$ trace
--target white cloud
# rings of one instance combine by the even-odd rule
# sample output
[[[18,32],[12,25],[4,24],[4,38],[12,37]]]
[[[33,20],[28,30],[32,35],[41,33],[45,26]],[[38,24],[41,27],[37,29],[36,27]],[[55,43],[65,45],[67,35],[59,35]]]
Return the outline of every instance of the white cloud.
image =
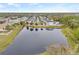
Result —
[[[7,3],[9,6],[20,7],[20,4],[14,3]]]
[[[9,11],[9,12],[79,12],[79,9],[78,8],[70,8],[70,7],[67,7],[68,5],[65,5],[65,4],[59,4],[59,5],[55,5],[54,7],[53,5],[47,5],[46,7],[45,5],[42,4],[39,4],[39,3],[28,3],[28,4],[26,4],[26,6],[23,7],[22,9],[21,6],[22,6],[22,4],[18,4],[18,3],[8,3],[8,6],[12,6],[12,8],[10,8],[11,11],[10,11],[7,9],[7,10],[4,10],[4,11]],[[1,6],[0,7],[5,7],[5,5],[0,4]],[[14,5],[15,7],[13,7]],[[15,7],[17,7],[16,9]],[[19,6],[20,8],[18,8]],[[13,10],[12,8],[14,8]],[[29,7],[31,7],[29,8]],[[70,5],[69,5],[70,6]],[[24,7],[25,7],[25,8]],[[26,8],[27,7],[27,8]],[[3,10],[2,11],[3,11]]]
[[[28,3],[29,6],[31,6],[41,7],[44,6],[39,3]]]
[[[39,3],[28,3],[28,5],[32,6],[39,5]]]

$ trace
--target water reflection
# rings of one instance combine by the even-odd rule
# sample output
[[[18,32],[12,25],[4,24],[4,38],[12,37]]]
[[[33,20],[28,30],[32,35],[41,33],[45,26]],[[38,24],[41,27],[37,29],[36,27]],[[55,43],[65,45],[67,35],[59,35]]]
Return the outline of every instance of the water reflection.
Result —
[[[43,30],[43,28],[40,29]]]
[[[34,31],[43,30],[43,28],[38,29],[40,28],[36,28],[28,27],[27,25],[26,29],[31,31],[36,30]]]
[[[50,31],[51,29],[51,31],[55,28],[47,28],[45,29]]]
[[[38,31],[38,28],[35,28],[35,31]]]
[[[33,31],[33,28],[30,28],[30,31]]]
[[[31,31],[35,30],[36,31],[41,30],[45,30],[43,29],[50,31],[52,31],[54,28],[42,28],[38,29],[40,28],[36,28],[28,27],[27,25],[26,29]],[[55,29],[56,29],[57,28],[55,28]]]

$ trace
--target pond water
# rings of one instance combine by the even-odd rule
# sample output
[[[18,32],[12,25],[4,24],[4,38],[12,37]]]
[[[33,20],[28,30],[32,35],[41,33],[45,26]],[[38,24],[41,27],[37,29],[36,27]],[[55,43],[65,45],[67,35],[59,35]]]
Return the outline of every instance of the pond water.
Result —
[[[32,55],[39,54],[45,51],[49,45],[54,44],[54,45],[56,44],[60,45],[58,44],[63,44],[64,46],[68,46],[67,40],[66,39],[64,35],[62,34],[61,29],[43,29],[45,28],[42,29],[38,28],[40,29],[35,29],[35,28],[31,30],[30,30],[25,27],[20,31],[20,32],[15,38],[13,42],[4,50],[6,51],[4,51],[0,54],[4,54],[5,56],[5,54],[10,55]]]

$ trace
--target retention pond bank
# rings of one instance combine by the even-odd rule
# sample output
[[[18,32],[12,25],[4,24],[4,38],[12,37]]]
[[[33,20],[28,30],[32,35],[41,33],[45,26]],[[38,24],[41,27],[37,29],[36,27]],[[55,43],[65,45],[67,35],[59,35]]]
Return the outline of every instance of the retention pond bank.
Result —
[[[47,30],[43,28],[41,31],[41,28],[38,28],[37,32],[34,27],[33,31],[31,31],[25,27],[21,30],[23,31],[19,31],[21,32],[16,36],[14,40],[6,49],[4,49],[6,50],[1,53],[0,54],[6,55],[4,54],[11,55],[32,55],[39,54],[45,51],[48,46],[52,44],[55,44],[53,45],[57,44],[60,45],[58,44],[63,44],[64,46],[68,46],[68,43],[64,35],[62,34],[61,29],[53,29],[51,30],[47,29]]]

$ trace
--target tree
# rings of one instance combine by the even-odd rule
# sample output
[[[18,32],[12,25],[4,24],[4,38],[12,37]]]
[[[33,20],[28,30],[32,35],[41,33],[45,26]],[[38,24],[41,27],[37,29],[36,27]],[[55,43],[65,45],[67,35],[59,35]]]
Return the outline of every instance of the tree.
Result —
[[[13,29],[12,26],[7,25],[5,28],[7,30],[12,30]]]
[[[25,22],[23,21],[20,22],[21,25],[25,25]]]
[[[35,25],[38,25],[38,23],[35,23]]]

